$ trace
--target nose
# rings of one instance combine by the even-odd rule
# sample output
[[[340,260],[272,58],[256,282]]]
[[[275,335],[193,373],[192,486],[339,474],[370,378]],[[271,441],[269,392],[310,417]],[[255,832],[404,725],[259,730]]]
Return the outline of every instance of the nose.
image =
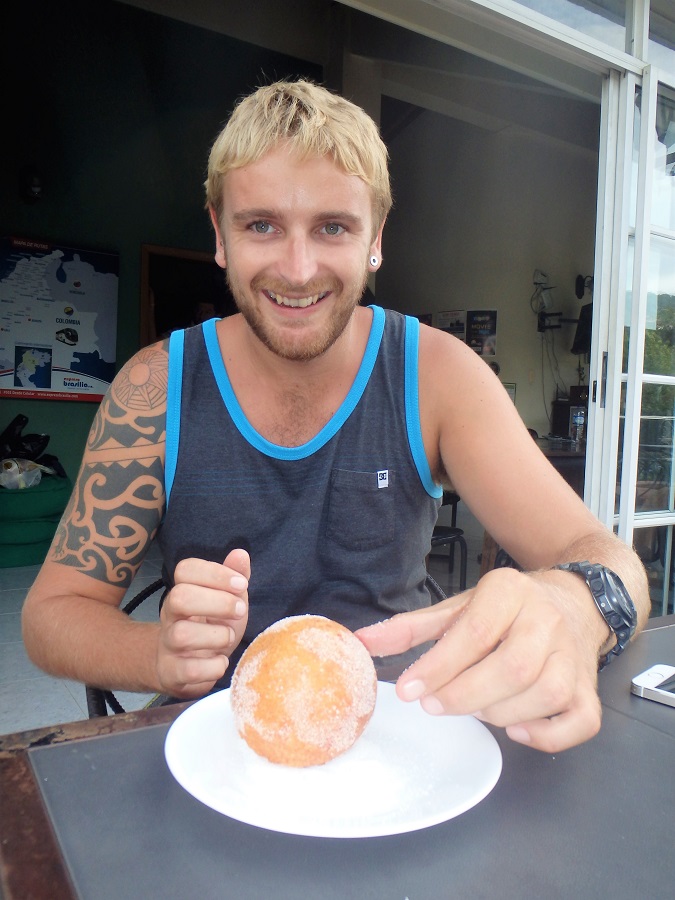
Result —
[[[309,236],[303,233],[289,234],[282,249],[282,257],[279,263],[279,268],[282,278],[290,285],[300,287],[311,281],[315,276],[318,270],[318,263],[316,251]]]

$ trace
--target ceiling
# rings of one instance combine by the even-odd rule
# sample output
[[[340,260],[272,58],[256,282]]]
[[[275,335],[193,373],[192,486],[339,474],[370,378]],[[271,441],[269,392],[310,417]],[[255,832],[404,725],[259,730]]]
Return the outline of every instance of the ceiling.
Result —
[[[121,0],[121,2],[324,66],[326,81],[333,87],[342,88],[342,73],[347,57],[377,64],[380,93],[396,102],[382,105],[384,138],[413,120],[421,109],[430,110],[492,132],[514,129],[529,131],[592,153],[597,152],[601,78],[589,72],[578,72],[578,90],[570,89],[569,78],[565,79],[566,90],[558,87],[557,61],[548,57],[545,81],[529,73],[542,65],[537,51],[520,48],[517,66],[498,63],[486,52],[484,39],[475,52],[447,43],[447,20],[436,23],[444,28],[440,39],[351,7],[355,4],[318,0],[256,0],[256,4],[244,4],[237,0]],[[416,11],[439,12],[438,6],[417,0]],[[384,4],[393,18],[393,12],[410,4],[391,0]],[[499,44],[504,55],[510,51],[506,35]],[[416,27],[429,31],[421,19]],[[451,31],[456,35],[462,31],[456,26]],[[372,7],[378,3],[357,4]]]

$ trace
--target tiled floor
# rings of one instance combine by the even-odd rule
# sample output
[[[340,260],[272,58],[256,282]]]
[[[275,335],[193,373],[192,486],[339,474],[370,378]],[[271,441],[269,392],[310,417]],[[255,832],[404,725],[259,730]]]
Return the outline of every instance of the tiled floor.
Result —
[[[0,568],[0,734],[63,723],[88,718],[84,687],[81,683],[50,677],[34,666],[27,656],[21,637],[21,609],[25,596],[39,570],[38,566],[16,568]],[[149,553],[128,593],[128,599],[158,578],[161,573],[161,562],[157,551],[153,549]],[[152,695],[120,693],[116,695],[124,707],[129,710],[140,708],[150,700]],[[134,617],[156,620],[158,612],[158,594],[140,607]]]
[[[84,688],[80,683],[50,677],[35,667],[28,658],[21,639],[21,608],[26,594],[38,572],[39,566],[17,568],[0,568],[0,734],[78,720],[88,717]],[[478,524],[460,504],[457,524],[465,530],[468,547],[468,585],[476,584],[479,567],[477,559],[482,543],[482,530]],[[435,579],[448,594],[457,590],[458,558],[456,553],[453,575],[449,573],[447,559],[439,555],[430,558],[429,569]],[[158,578],[161,571],[161,562],[158,552],[152,548],[128,593],[129,598]],[[124,694],[119,692],[118,699],[127,710],[141,708],[151,699],[150,695]],[[141,606],[135,616],[145,619],[157,619],[158,594]],[[446,524],[447,510],[442,510],[440,524]]]

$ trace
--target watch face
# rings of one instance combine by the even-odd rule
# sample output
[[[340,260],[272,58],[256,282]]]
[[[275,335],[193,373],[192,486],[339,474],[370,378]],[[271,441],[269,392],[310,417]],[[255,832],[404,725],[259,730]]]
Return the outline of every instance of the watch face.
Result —
[[[591,564],[587,562],[566,564],[560,567],[572,571],[582,576],[590,587],[600,611],[615,634],[621,631],[621,619],[632,635],[634,633],[637,622],[637,614],[632,600],[619,576],[615,573],[600,564]]]
[[[609,570],[605,569],[605,575],[608,588],[623,601],[625,601],[627,594],[625,587],[617,575]]]
[[[617,580],[614,575],[611,571],[605,570],[605,576],[608,587],[615,592],[622,594],[621,587],[617,584]]]
[[[604,571],[609,599],[613,601],[622,611],[630,628],[631,635],[636,627],[637,619],[637,615],[631,599],[626,589],[618,575],[609,570],[605,569]]]

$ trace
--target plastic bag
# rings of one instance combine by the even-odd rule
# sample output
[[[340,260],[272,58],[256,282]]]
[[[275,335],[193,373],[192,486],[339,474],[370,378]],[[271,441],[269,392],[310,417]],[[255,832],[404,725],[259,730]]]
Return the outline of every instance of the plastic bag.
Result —
[[[19,489],[28,488],[39,484],[42,476],[43,467],[30,460],[11,458],[2,459],[0,470],[0,486],[10,489]]]
[[[22,434],[24,428],[29,421],[26,415],[18,414],[0,434],[0,458],[14,458],[35,461],[42,455],[50,439],[48,434]]]

